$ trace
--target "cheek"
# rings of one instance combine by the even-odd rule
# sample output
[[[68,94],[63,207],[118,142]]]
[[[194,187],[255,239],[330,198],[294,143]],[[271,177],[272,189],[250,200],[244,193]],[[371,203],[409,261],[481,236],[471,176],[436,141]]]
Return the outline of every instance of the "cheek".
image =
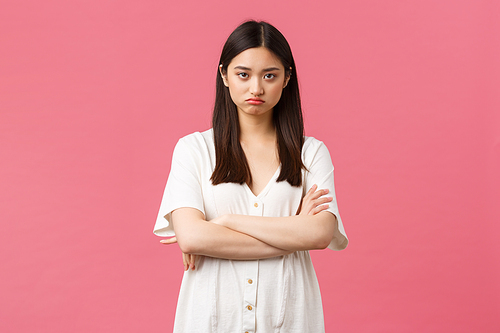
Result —
[[[279,101],[280,98],[283,90],[281,86],[277,85],[275,86],[273,86],[270,90],[270,94],[274,97],[272,98],[277,100],[275,101]]]
[[[230,85],[229,88],[230,96],[234,103],[237,103],[241,96],[241,94],[237,88]]]
[[[237,84],[234,82],[230,81],[228,82],[230,94],[233,99],[236,98],[237,98],[242,94],[244,93],[245,89],[245,87],[241,84]]]

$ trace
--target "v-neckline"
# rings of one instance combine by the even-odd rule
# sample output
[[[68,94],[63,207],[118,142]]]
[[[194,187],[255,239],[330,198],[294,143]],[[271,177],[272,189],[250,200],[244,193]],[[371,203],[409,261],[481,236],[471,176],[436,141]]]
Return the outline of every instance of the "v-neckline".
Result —
[[[245,184],[243,185],[252,197],[261,199],[260,198],[264,197],[275,182],[279,175],[281,170],[281,163],[280,163],[277,169],[266,185],[257,196],[250,188],[247,183],[243,183]]]

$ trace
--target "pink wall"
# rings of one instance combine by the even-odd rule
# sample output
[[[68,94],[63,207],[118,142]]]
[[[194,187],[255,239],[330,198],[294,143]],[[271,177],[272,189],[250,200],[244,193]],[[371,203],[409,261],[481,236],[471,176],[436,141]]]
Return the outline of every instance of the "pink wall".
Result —
[[[226,36],[246,18],[267,19],[286,35],[295,53],[304,102],[307,132],[328,144],[336,167],[337,192],[340,209],[351,244],[344,252],[321,251],[312,253],[322,289],[327,332],[500,332],[499,198],[500,194],[500,8],[497,0],[456,0],[316,1],[300,2],[260,0],[239,4],[235,1],[73,1],[51,0],[3,2],[0,11],[0,132],[1,218],[0,332],[131,332],[170,331],[183,266],[177,248],[161,246],[152,229],[168,172],[173,146],[180,136],[209,127],[218,56]]]

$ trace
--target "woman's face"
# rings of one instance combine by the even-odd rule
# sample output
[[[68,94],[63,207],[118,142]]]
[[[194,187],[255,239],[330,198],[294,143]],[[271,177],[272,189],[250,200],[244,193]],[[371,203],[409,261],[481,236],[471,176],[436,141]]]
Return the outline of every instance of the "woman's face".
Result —
[[[285,77],[285,72],[284,67],[279,58],[264,47],[246,49],[231,60],[225,75],[221,73],[225,85],[229,88],[230,96],[238,108],[237,112],[255,116],[259,116],[267,113],[272,110],[279,100],[283,89],[288,82],[288,77]]]

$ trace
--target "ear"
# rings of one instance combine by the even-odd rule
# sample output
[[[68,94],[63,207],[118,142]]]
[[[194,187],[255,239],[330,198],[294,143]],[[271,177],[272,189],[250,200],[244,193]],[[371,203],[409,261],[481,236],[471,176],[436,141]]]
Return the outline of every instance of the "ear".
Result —
[[[227,77],[227,73],[224,73],[223,70],[223,66],[221,63],[219,66],[219,71],[222,79],[225,86],[228,87]]]
[[[291,71],[292,73],[292,67],[290,67],[289,70],[289,72],[284,81],[283,90],[286,87],[289,81],[292,74]]]

